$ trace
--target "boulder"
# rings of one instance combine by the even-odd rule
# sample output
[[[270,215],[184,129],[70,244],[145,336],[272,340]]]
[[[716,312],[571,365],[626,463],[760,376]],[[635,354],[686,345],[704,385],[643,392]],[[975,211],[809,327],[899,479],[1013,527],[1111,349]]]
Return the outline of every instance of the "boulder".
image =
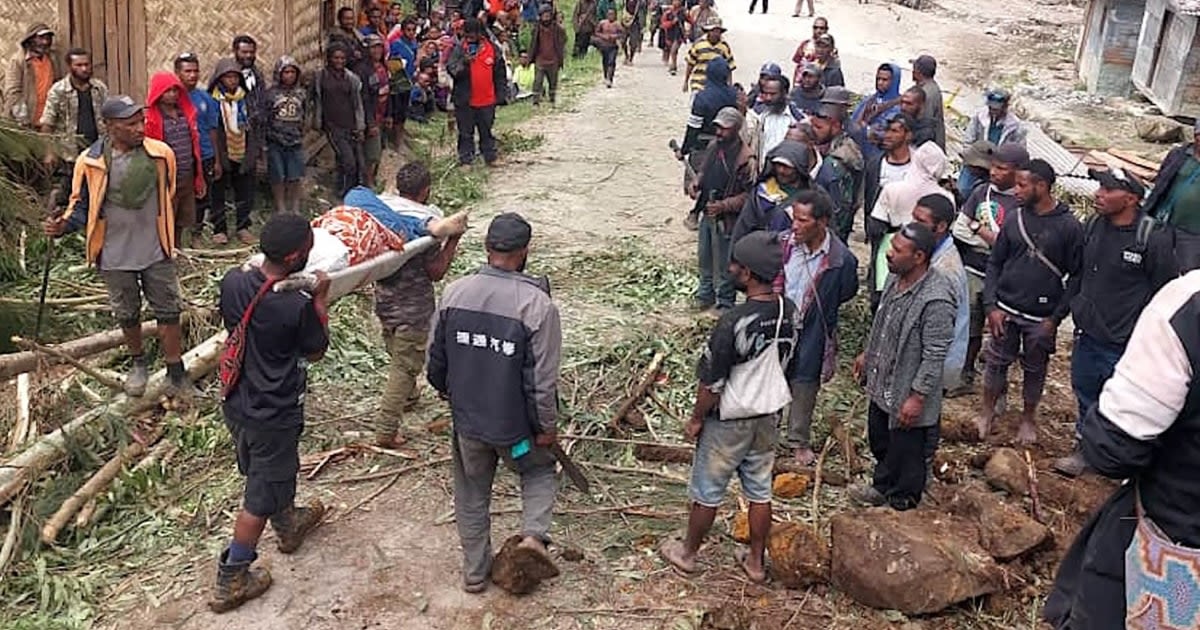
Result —
[[[770,571],[775,580],[790,588],[805,588],[809,586],[829,582],[829,545],[813,531],[812,527],[790,522],[773,524],[768,541],[768,551],[770,559]]]
[[[774,477],[773,484],[773,492],[774,496],[784,499],[789,499],[799,497],[805,493],[809,485],[809,479],[808,475],[790,472],[785,472]]]
[[[531,593],[543,580],[559,576],[559,571],[550,558],[544,553],[521,545],[523,538],[518,534],[507,539],[493,561],[491,576],[493,582],[510,593],[517,595]]]
[[[952,513],[976,521],[978,528],[980,545],[995,559],[1005,561],[1020,557],[1036,549],[1050,538],[1051,532],[1048,528],[1030,517],[1019,507],[1005,503],[997,493],[991,492],[980,485],[972,484],[949,500],[945,507]]]
[[[1025,496],[1029,491],[1028,471],[1024,458],[1014,449],[1005,447],[996,449],[989,459],[984,469],[985,476],[989,484],[995,488],[1006,491],[1015,496]]]
[[[962,525],[941,514],[924,510],[893,511],[885,508],[844,512],[831,518],[832,555],[830,560],[833,585],[864,605],[882,609],[893,609],[908,614],[924,614],[936,612],[961,601],[1001,590],[1003,582],[1002,570],[977,542],[963,537]]]

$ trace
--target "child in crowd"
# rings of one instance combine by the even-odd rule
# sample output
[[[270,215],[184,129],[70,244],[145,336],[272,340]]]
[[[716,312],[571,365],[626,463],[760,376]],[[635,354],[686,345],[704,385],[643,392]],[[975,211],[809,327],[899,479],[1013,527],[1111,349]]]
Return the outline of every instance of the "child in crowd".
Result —
[[[422,71],[417,76],[417,80],[410,94],[410,100],[408,112],[409,119],[423,124],[429,122],[429,119],[437,109],[436,97],[434,91],[435,80],[430,71]]]
[[[302,143],[308,110],[307,92],[300,84],[300,66],[292,57],[284,55],[276,63],[274,76],[275,84],[266,92],[265,99],[267,106],[267,162],[275,212],[300,212],[301,184],[305,168],[305,156]]]
[[[522,51],[519,56],[519,64],[513,68],[513,87],[516,99],[524,99],[533,95],[532,88],[536,69],[532,63],[529,51]]]

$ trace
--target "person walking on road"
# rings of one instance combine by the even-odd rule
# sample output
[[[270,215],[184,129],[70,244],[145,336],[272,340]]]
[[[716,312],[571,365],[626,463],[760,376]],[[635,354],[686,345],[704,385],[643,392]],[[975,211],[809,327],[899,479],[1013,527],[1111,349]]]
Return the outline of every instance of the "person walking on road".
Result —
[[[558,385],[562,343],[560,315],[550,296],[547,280],[524,275],[532,233],[531,226],[520,215],[505,212],[492,220],[486,235],[487,265],[447,286],[436,312],[427,368],[428,382],[449,402],[453,421],[454,510],[463,554],[463,589],[478,594],[488,587],[492,559],[490,506],[493,481],[498,461],[502,460],[520,476],[522,499],[521,547],[547,561],[546,547],[556,491],[555,458],[549,448],[557,443]]]
[[[731,72],[737,68],[731,48],[723,36],[725,31],[720,18],[713,18],[701,26],[704,33],[704,39],[697,41],[690,47],[686,57],[686,69],[682,91],[699,91],[704,87],[708,63],[717,57],[721,57],[725,59]]]
[[[667,66],[669,74],[677,75],[677,65],[678,52],[685,38],[685,15],[682,0],[671,0],[670,4],[662,8],[658,26],[660,40],[659,45],[662,50],[662,63]]]
[[[574,29],[574,37],[573,56],[578,59],[586,55],[599,20],[596,13],[597,7],[597,0],[579,0],[575,6],[572,18],[572,22]]]
[[[623,37],[623,28],[618,21],[615,9],[609,9],[605,17],[597,26],[593,39],[601,54],[603,76],[606,87],[611,88],[614,82],[620,43]]]
[[[548,86],[548,95],[551,106],[556,104],[559,74],[565,62],[565,52],[567,37],[566,31],[555,19],[555,11],[552,5],[543,4],[540,9],[537,23],[533,27],[530,43],[530,48],[535,69],[532,102],[535,106],[540,104],[543,96],[543,88]]]

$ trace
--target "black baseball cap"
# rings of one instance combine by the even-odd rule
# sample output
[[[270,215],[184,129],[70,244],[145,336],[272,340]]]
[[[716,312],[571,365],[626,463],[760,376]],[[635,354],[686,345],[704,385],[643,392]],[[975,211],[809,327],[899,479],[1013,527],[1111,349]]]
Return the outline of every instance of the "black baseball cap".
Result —
[[[758,278],[768,281],[772,280],[781,272],[783,265],[783,257],[782,246],[776,233],[761,230],[752,232],[744,236],[735,243],[731,255],[732,260],[746,267]]]
[[[489,225],[485,239],[486,248],[499,252],[511,252],[526,248],[530,242],[532,233],[531,226],[520,214],[509,212],[495,216]]]
[[[1088,170],[1089,177],[1099,182],[1101,187],[1111,190],[1123,190],[1131,193],[1140,199],[1145,196],[1145,186],[1134,175],[1123,169],[1119,168],[1104,170],[1092,168]]]
[[[101,106],[100,113],[102,118],[112,120],[121,120],[130,118],[143,110],[143,106],[135,102],[130,96],[124,95],[116,95],[108,97]]]

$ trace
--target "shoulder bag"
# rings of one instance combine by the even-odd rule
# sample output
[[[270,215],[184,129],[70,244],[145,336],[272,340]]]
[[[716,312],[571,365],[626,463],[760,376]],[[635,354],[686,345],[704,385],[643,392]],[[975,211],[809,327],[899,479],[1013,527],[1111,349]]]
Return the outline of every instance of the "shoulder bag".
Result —
[[[218,372],[221,385],[221,395],[223,400],[227,398],[239,380],[244,357],[246,338],[249,322],[256,307],[260,300],[272,287],[277,280],[268,277],[246,308],[239,322],[229,334],[224,343],[218,366]]]
[[[1060,281],[1065,280],[1065,275],[1058,266],[1053,263],[1038,247],[1029,234],[1023,220],[1024,208],[1018,208],[1017,215],[1017,223],[1020,234],[1029,252],[1058,277]]]
[[[780,362],[778,350],[779,336],[785,314],[783,297],[778,295],[779,311],[773,339],[757,356],[750,360],[733,366],[721,394],[719,410],[721,420],[733,420],[765,415],[778,412],[791,401],[791,391]]]
[[[1140,498],[1140,490],[1134,487],[1137,523],[1133,538],[1125,554],[1126,628],[1156,628],[1160,630],[1177,630],[1194,629],[1200,614],[1200,550],[1173,543],[1145,513]]]

